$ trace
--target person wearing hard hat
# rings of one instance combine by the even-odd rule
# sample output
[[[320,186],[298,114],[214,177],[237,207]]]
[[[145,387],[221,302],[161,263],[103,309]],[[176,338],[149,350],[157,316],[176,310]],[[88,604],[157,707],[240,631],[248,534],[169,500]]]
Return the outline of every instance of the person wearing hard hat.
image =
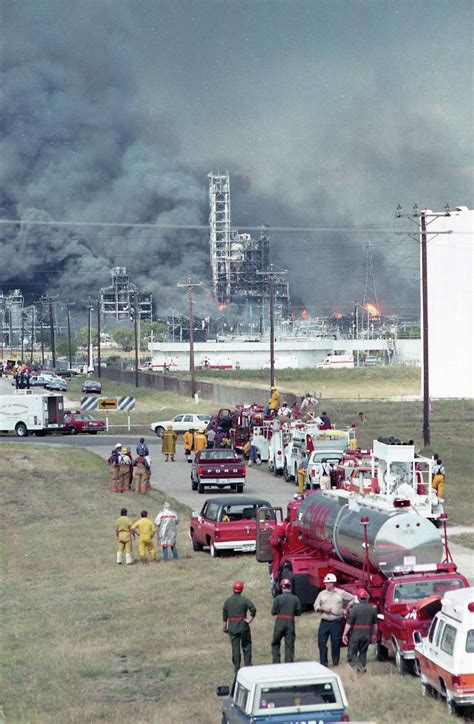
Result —
[[[194,438],[193,447],[195,454],[196,454],[207,447],[207,439],[203,428],[199,428],[198,432],[194,434]]]
[[[348,615],[343,635],[343,643],[348,645],[348,661],[349,665],[360,673],[366,673],[367,655],[368,649],[377,621],[377,609],[367,601],[370,599],[368,593],[363,587],[357,591],[357,597],[360,601],[352,607]]]
[[[252,646],[250,624],[256,614],[256,608],[253,603],[242,594],[244,587],[244,581],[236,580],[233,585],[233,595],[226,599],[223,606],[223,632],[229,634],[232,650],[232,661],[235,673],[239,670],[241,662],[241,648],[243,655],[245,666],[252,666]]]
[[[168,462],[171,456],[171,461],[174,462],[175,461],[176,447],[177,433],[173,429],[172,425],[168,425],[167,430],[163,433],[162,438],[162,452],[165,456],[165,462]]]
[[[141,511],[141,518],[134,523],[131,528],[132,534],[136,534],[138,531],[139,538],[138,547],[140,558],[143,564],[147,562],[147,551],[149,554],[152,561],[156,561],[156,554],[152,539],[156,532],[156,528],[152,521],[147,517],[148,515],[147,511]]]
[[[314,604],[314,610],[322,615],[318,632],[318,642],[320,661],[323,666],[328,666],[328,639],[331,638],[331,651],[333,666],[338,666],[339,662],[343,631],[343,621],[347,608],[357,600],[355,596],[342,589],[336,587],[337,579],[333,573],[328,573],[324,579],[325,589],[318,594]]]
[[[110,467],[110,483],[109,488],[111,492],[120,492],[119,481],[119,456],[122,445],[121,443],[117,443],[114,447],[107,461]]]
[[[282,578],[280,585],[282,593],[275,597],[272,607],[271,614],[276,617],[271,645],[272,655],[272,663],[280,663],[280,648],[282,639],[285,638],[285,663],[290,663],[294,661],[295,643],[296,634],[295,629],[295,616],[300,616],[302,612],[301,602],[297,596],[291,593],[292,584],[288,578]]]
[[[126,564],[132,564],[132,557],[131,553],[132,549],[132,535],[131,528],[132,524],[128,516],[126,508],[122,508],[120,516],[115,522],[116,539],[118,544],[117,555],[117,563],[121,565],[123,558],[123,552],[125,552]]]
[[[118,483],[119,493],[129,489],[130,483],[130,477],[131,467],[133,473],[133,463],[127,447],[122,447],[118,454]]]
[[[278,410],[280,406],[280,393],[276,387],[272,385],[271,389],[271,393],[270,398],[268,402],[268,409],[272,415],[276,415]]]

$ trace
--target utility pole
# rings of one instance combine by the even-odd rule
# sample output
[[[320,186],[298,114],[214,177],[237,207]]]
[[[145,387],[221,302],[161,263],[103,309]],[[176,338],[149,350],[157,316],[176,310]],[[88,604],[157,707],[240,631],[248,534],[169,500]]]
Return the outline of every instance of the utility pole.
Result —
[[[101,297],[99,293],[97,304],[97,355],[98,377],[100,380],[101,376]]]
[[[31,307],[31,333],[30,356],[30,363],[32,366],[33,362],[34,347],[35,327],[35,308],[34,303]]]
[[[71,328],[70,307],[73,305],[67,301],[66,308],[67,306],[67,320],[68,342],[68,349],[69,365],[70,370],[73,366],[72,359],[72,345]]]
[[[191,389],[192,397],[194,398],[196,394],[195,363],[194,365],[194,330],[193,307],[192,289],[195,287],[201,287],[203,283],[193,283],[190,277],[186,284],[177,284],[178,287],[187,288],[188,292],[189,320],[189,365],[191,380]]]
[[[274,272],[272,263],[268,271],[256,271],[257,274],[267,277],[268,281],[269,305],[270,337],[270,387],[275,387],[275,322],[274,315],[275,287],[275,282],[280,280],[287,274],[287,270],[280,272]]]
[[[138,316],[139,312],[138,301],[138,293],[136,290],[133,294],[133,310],[134,332],[135,359],[135,387],[138,388],[139,386],[139,356],[138,347],[139,343],[138,324]]]
[[[359,333],[359,307],[358,302],[356,299],[355,302],[354,314],[355,322],[355,335],[357,347],[356,352],[356,366],[359,367],[360,358],[358,345]]]
[[[23,309],[21,312],[21,361],[24,365],[24,331],[25,313]]]
[[[420,215],[421,237],[421,275],[422,297],[423,348],[422,352],[423,358],[423,438],[425,447],[430,446],[430,407],[429,384],[429,346],[428,301],[427,257],[426,215],[423,210]]]
[[[54,320],[53,303],[52,298],[48,296],[47,300],[49,307],[49,313],[50,329],[51,341],[52,367],[54,371],[56,364],[56,356],[55,335]]]
[[[45,362],[44,353],[44,325],[43,312],[44,314],[43,302],[44,301],[40,300],[40,319],[41,325],[40,332],[41,354],[41,362],[43,369],[44,367]]]
[[[89,303],[88,308],[88,341],[87,360],[87,364],[88,372],[92,365],[92,356],[93,358],[92,351],[92,314],[93,308]]]

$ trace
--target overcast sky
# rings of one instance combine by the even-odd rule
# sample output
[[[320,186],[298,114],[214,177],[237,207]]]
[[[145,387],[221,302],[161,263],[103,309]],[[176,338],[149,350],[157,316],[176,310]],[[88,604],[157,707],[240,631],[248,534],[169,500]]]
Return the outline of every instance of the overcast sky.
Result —
[[[4,87],[1,117],[1,216],[5,218],[43,218],[105,221],[205,223],[207,219],[207,172],[228,170],[231,174],[233,224],[310,226],[384,223],[386,230],[373,235],[327,233],[272,237],[275,259],[290,270],[293,298],[309,307],[342,305],[363,294],[365,243],[374,242],[378,295],[388,309],[417,303],[416,246],[391,235],[396,204],[442,209],[445,203],[472,205],[472,129],[473,125],[472,2],[465,0],[392,2],[304,1],[104,1],[6,0],[2,4]],[[178,301],[175,282],[191,273],[209,276],[206,234],[146,233],[121,236],[108,230],[102,232],[8,229],[1,230],[0,253],[15,245],[22,253],[2,271],[1,289],[17,285],[35,294],[44,289],[85,295],[105,282],[111,265],[123,262],[165,307]]]

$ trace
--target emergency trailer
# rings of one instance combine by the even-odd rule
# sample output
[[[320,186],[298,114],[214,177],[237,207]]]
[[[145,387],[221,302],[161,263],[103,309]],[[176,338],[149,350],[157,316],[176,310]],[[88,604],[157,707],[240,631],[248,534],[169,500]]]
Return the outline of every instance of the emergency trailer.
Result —
[[[425,613],[419,618],[416,607],[421,600],[433,595],[441,596],[448,590],[468,587],[467,579],[459,574],[449,552],[446,535],[447,515],[443,519],[445,538],[444,545],[437,529],[427,520],[402,506],[389,508],[374,501],[358,500],[350,496],[335,495],[330,491],[314,491],[305,496],[295,496],[288,506],[289,522],[280,549],[279,580],[271,582],[274,591],[282,577],[291,578],[294,591],[304,607],[312,607],[317,595],[324,587],[324,578],[328,572],[336,575],[339,587],[356,594],[358,588],[363,587],[369,592],[370,602],[378,608],[379,621],[377,632],[377,657],[381,660],[394,654],[398,672],[405,673],[414,668],[414,632],[427,633],[430,623]],[[273,530],[272,520],[262,508],[258,512],[256,538],[256,558],[262,562],[272,562],[274,553],[270,541]],[[279,510],[274,509],[276,519]]]
[[[30,393],[29,389],[16,394],[0,396],[0,432],[14,433],[19,437],[25,437],[31,432],[40,435],[59,429],[63,426],[64,418],[64,401],[62,395]]]
[[[423,695],[427,696],[436,692],[446,699],[449,714],[455,714],[458,706],[469,707],[474,714],[474,587],[454,591],[448,591],[440,601],[441,610],[434,616],[427,637],[422,639],[421,634],[415,634],[415,654],[417,671],[420,675]]]

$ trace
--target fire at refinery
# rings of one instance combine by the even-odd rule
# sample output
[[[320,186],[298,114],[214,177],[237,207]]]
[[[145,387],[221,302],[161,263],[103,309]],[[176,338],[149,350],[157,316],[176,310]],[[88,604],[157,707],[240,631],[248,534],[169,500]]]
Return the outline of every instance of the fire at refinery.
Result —
[[[371,317],[380,317],[380,312],[376,306],[370,303],[366,303],[364,307],[365,310],[369,313]]]
[[[309,317],[308,311],[306,309],[302,309],[300,315],[302,320],[307,320]]]

